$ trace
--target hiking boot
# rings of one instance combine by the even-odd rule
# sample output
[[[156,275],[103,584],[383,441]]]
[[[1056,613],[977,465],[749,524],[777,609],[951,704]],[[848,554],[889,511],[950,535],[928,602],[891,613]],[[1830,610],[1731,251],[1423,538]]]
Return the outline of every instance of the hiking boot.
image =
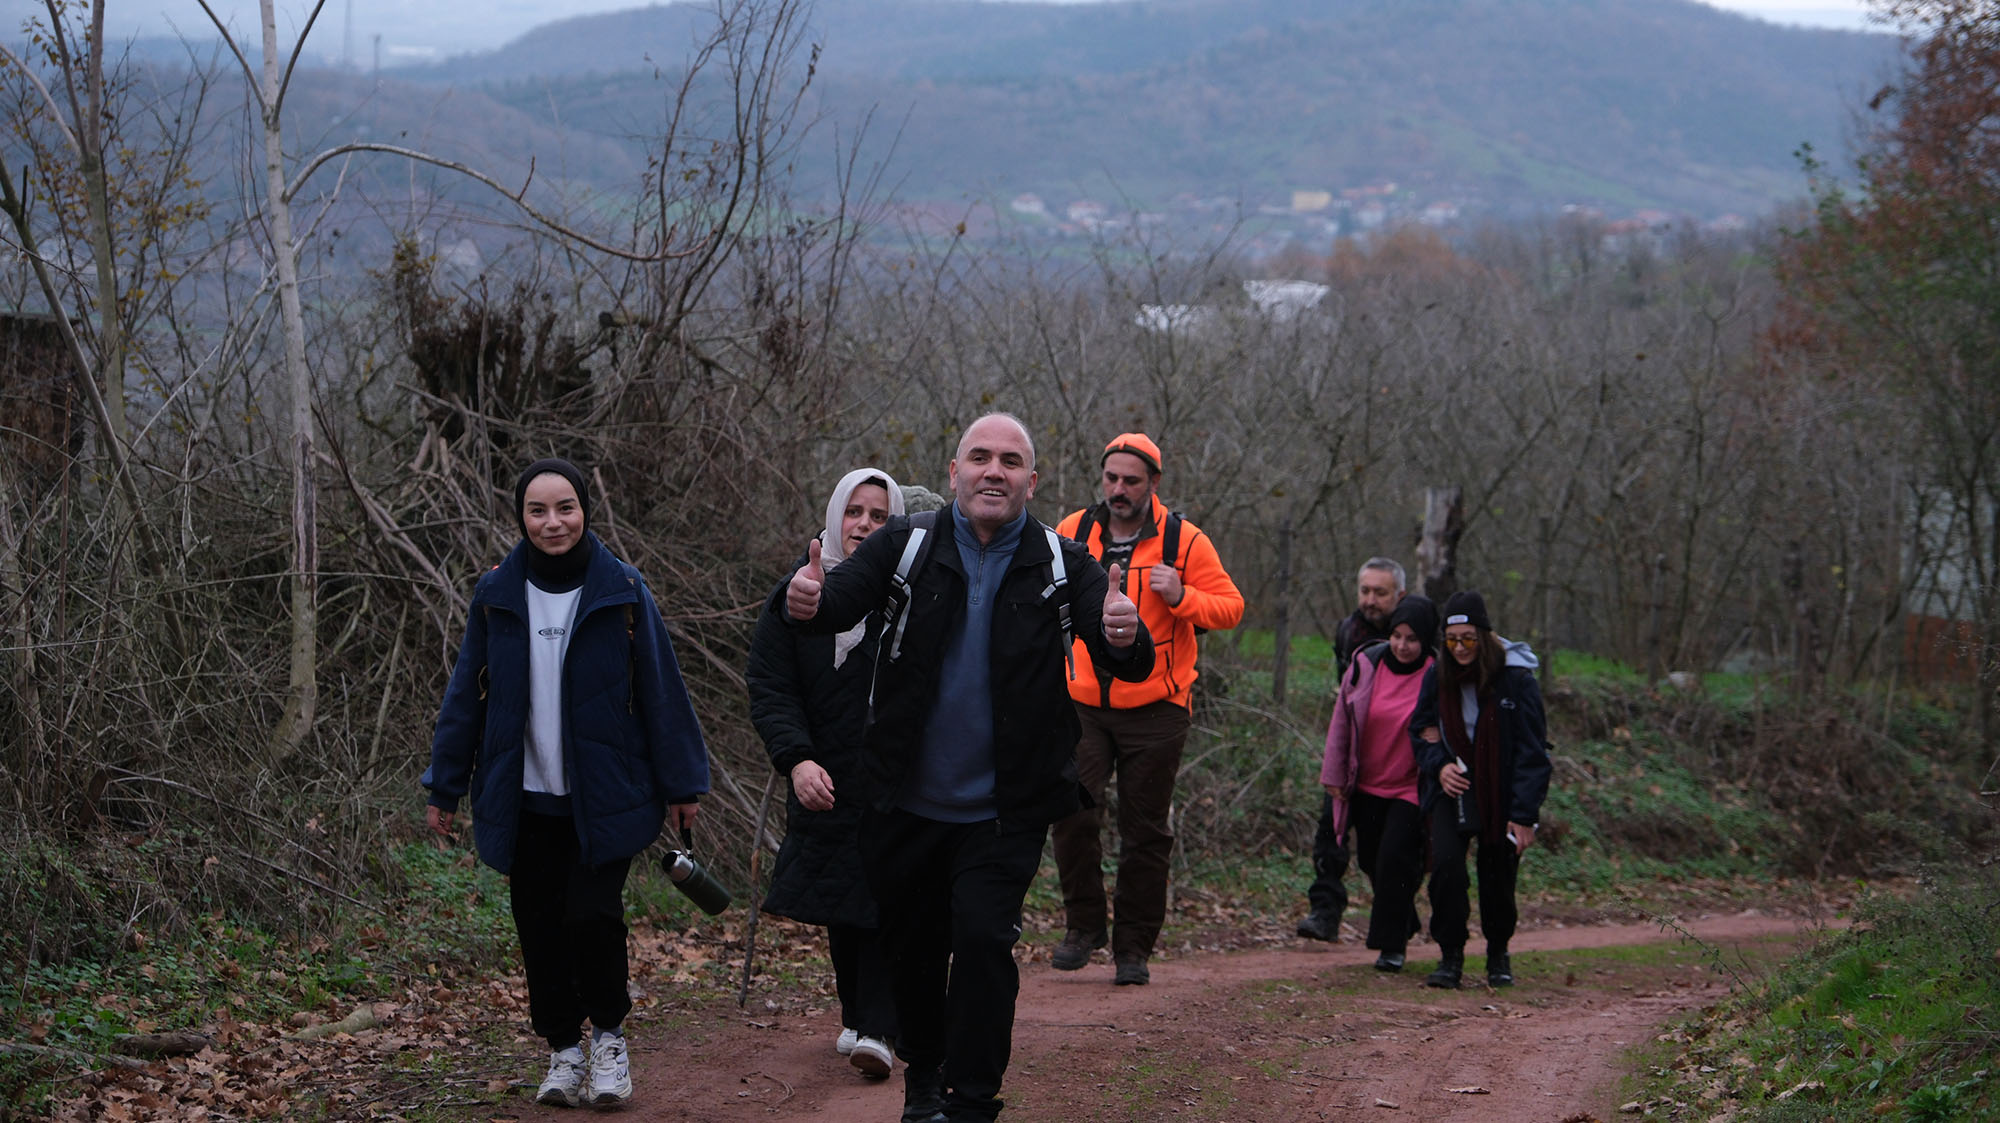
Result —
[[[1442,989],[1456,989],[1460,987],[1463,968],[1463,952],[1445,954],[1438,967],[1425,978],[1425,986]]]
[[[1122,986],[1131,985],[1147,985],[1150,981],[1150,973],[1146,960],[1142,958],[1123,958],[1116,961],[1115,966],[1114,985]]]
[[[626,1042],[621,1033],[597,1032],[592,1039],[589,1060],[589,1080],[583,1099],[591,1106],[601,1109],[615,1108],[629,1102],[632,1092]]]
[[[904,1073],[905,1088],[903,1109],[900,1118],[901,1123],[945,1123],[942,1069],[938,1066],[922,1067],[906,1066]]]
[[[890,1075],[893,1065],[893,1055],[887,1043],[881,1039],[869,1036],[859,1036],[849,1058],[850,1064],[865,1075],[874,1078],[885,1078]]]
[[[547,1074],[539,1086],[535,1099],[538,1103],[555,1106],[576,1107],[581,1101],[582,1087],[586,1066],[584,1052],[579,1043],[552,1053]]]
[[[1514,981],[1509,953],[1504,951],[1488,951],[1487,978],[1490,986],[1496,988],[1513,986]]]
[[[1336,942],[1338,937],[1340,917],[1338,913],[1331,913],[1320,910],[1314,910],[1301,919],[1296,926],[1296,934],[1300,937],[1326,942]]]
[[[1108,933],[1102,929],[1089,933],[1070,928],[1051,954],[1051,964],[1054,969],[1066,971],[1078,970],[1087,965],[1094,950],[1105,947],[1108,942]]]
[[[859,1040],[859,1032],[852,1028],[843,1028],[835,1043],[835,1052],[839,1055],[845,1057],[852,1054]]]
[[[1373,966],[1375,970],[1387,973],[1396,973],[1401,971],[1406,961],[1405,953],[1384,951],[1379,955]]]

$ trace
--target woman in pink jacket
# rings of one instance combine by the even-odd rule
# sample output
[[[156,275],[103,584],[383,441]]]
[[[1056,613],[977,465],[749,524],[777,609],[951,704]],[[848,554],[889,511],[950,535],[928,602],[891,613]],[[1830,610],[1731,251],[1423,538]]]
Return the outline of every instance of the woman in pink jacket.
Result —
[[[1380,951],[1375,968],[1389,973],[1402,970],[1408,938],[1419,930],[1414,902],[1422,871],[1423,844],[1418,799],[1418,773],[1407,730],[1425,672],[1434,661],[1438,625],[1435,606],[1428,598],[1413,594],[1404,597],[1390,618],[1390,638],[1358,651],[1339,690],[1328,732],[1320,780],[1331,798],[1336,836],[1344,839],[1350,823],[1355,830],[1357,863],[1370,880],[1374,896],[1365,946]]]

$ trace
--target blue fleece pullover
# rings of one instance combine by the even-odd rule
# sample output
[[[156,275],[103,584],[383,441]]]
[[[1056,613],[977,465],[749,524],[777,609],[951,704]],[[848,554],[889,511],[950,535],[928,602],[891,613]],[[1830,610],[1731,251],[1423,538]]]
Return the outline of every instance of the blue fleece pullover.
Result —
[[[1028,519],[1025,512],[997,532],[990,543],[982,544],[955,502],[950,509],[954,539],[966,577],[966,601],[962,625],[949,641],[940,666],[938,699],[929,716],[914,776],[904,790],[899,806],[917,815],[944,822],[973,823],[997,817],[996,764],[993,753],[993,704],[990,680],[991,624],[995,601]]]

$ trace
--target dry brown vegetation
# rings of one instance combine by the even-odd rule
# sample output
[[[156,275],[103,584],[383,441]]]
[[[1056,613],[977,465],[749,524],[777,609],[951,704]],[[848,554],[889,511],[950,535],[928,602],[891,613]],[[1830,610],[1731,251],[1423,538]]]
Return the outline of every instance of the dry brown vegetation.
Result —
[[[968,248],[949,231],[881,230],[865,180],[812,207],[786,198],[786,169],[808,149],[795,98],[810,72],[789,2],[732,3],[703,64],[735,98],[708,101],[668,74],[655,164],[598,233],[683,231],[694,253],[633,262],[543,232],[471,269],[446,254],[448,236],[481,219],[437,207],[414,218],[366,276],[340,270],[331,231],[303,217],[319,539],[318,716],[295,753],[269,750],[286,703],[292,499],[262,223],[190,206],[191,118],[158,149],[121,148],[108,220],[118,256],[90,269],[93,216],[60,138],[62,65],[9,66],[6,173],[27,185],[0,290],[9,347],[0,351],[0,621],[0,868],[44,866],[40,879],[0,878],[0,927],[21,934],[8,954],[58,959],[112,945],[134,930],[174,932],[217,905],[291,925],[393,888],[387,849],[410,831],[432,718],[472,584],[515,540],[507,493],[516,465],[555,452],[587,466],[597,484],[596,531],[647,574],[668,616],[716,761],[704,829],[717,839],[749,840],[770,773],[743,713],[740,666],[753,611],[816,524],[825,487],[858,462],[938,489],[959,428],[992,407],[1026,417],[1040,445],[1038,515],[1050,521],[1089,497],[1103,439],[1144,428],[1167,450],[1166,497],[1217,538],[1262,627],[1275,609],[1280,527],[1291,526],[1293,628],[1326,632],[1347,609],[1354,567],[1372,553],[1408,554],[1423,487],[1460,484],[1468,500],[1459,574],[1486,592],[1504,631],[1666,672],[1735,663],[1781,670],[1800,692],[1903,675],[1905,613],[1951,549],[1910,532],[1927,495],[1918,404],[1895,387],[1774,353],[1774,233],[1719,239],[1670,230],[1621,241],[1585,217],[1446,241],[1410,232],[1294,264],[1331,291],[1296,317],[1258,313],[1240,287],[1262,271],[1221,249],[1121,243],[1039,260]],[[112,83],[112,124],[203,109],[198,94]],[[42,857],[89,831],[133,840],[133,863],[96,872]],[[48,340],[22,232],[38,236],[76,346]],[[1212,305],[1201,327],[1161,333],[1134,319],[1142,303]],[[121,422],[101,425],[73,399],[120,364]],[[1252,763],[1190,804],[1241,799]],[[1188,845],[1220,844],[1233,819],[1217,813]]]

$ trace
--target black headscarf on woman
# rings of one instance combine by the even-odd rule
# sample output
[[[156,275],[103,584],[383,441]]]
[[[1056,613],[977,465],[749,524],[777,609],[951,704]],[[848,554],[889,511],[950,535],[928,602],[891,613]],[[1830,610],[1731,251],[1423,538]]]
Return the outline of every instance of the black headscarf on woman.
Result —
[[[530,578],[537,587],[549,592],[566,592],[581,587],[595,546],[595,537],[590,532],[590,508],[589,493],[582,473],[568,461],[560,458],[549,458],[536,461],[525,468],[519,477],[514,492],[514,512],[528,550],[526,557]],[[573,487],[583,515],[582,532],[576,544],[561,555],[549,555],[538,548],[528,530],[525,520],[525,493],[531,481],[542,474],[555,474],[567,480]]]
[[[1420,594],[1408,594],[1401,599],[1389,620],[1388,630],[1392,635],[1398,625],[1408,625],[1422,645],[1423,657],[1413,662],[1405,663],[1396,659],[1392,648],[1384,659],[1384,666],[1395,674],[1408,674],[1418,670],[1427,658],[1435,656],[1438,642],[1438,615],[1434,602]]]

